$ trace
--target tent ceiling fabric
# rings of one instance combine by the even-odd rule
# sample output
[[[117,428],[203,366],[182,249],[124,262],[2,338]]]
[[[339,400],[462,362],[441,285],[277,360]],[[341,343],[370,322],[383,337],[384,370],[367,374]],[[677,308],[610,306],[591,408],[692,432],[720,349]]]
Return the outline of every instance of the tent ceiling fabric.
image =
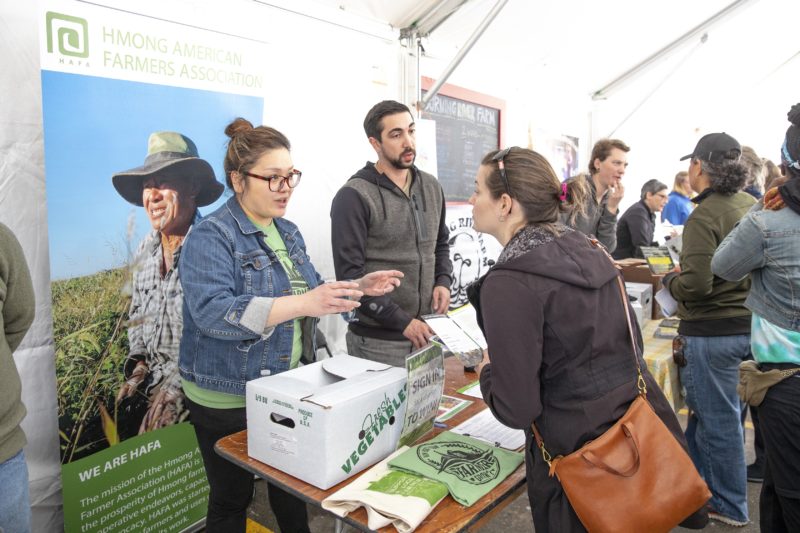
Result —
[[[540,0],[510,0],[470,53],[466,61],[490,61],[506,74],[523,71],[530,73],[527,79],[551,79],[581,85],[586,94],[597,90],[657,50],[732,3],[734,0],[675,0],[657,3],[632,0],[566,0],[559,2]],[[748,61],[756,50],[765,74],[796,54],[799,48],[792,23],[800,18],[800,2],[778,2],[754,1],[709,30],[709,46],[726,38],[722,44],[729,49],[728,59],[737,58]],[[433,32],[425,46],[426,52],[446,62],[452,58],[497,0],[469,0]],[[407,26],[441,2],[434,1],[396,0],[384,3],[371,0],[317,0],[324,4],[367,17],[384,21],[399,29]],[[727,31],[726,25],[737,28],[736,32]]]
[[[565,0],[558,2],[539,0],[510,0],[459,65],[447,82],[512,101],[511,116],[535,129],[539,125],[579,132],[579,122],[590,122],[591,138],[613,134],[622,137],[658,134],[659,140],[676,139],[689,144],[702,132],[726,130],[736,132],[771,157],[786,126],[786,110],[797,101],[796,89],[800,64],[800,47],[795,22],[800,19],[800,1],[750,1],[706,30],[708,37],[703,45],[699,34],[617,88],[607,99],[592,101],[591,95],[657,51],[738,0],[673,0],[669,2],[643,2],[636,0]],[[437,79],[497,1],[469,0],[422,41],[425,50],[420,64],[421,74]],[[364,0],[317,0],[325,5],[391,23],[397,30],[427,11],[436,2],[403,0],[384,2]]]
[[[413,1],[405,0],[381,1],[368,0],[318,0],[318,2],[330,6],[336,7],[342,10],[373,19],[386,22],[398,29],[408,27],[440,4],[452,3],[452,0],[417,0]]]

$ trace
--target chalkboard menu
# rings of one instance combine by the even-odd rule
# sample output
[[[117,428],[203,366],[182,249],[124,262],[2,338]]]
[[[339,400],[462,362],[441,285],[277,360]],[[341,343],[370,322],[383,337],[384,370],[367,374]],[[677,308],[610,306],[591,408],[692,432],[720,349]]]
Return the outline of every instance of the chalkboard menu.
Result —
[[[447,202],[468,200],[474,189],[475,174],[485,153],[499,148],[500,110],[437,93],[422,113],[421,118],[434,120],[436,124],[437,176],[444,190]]]

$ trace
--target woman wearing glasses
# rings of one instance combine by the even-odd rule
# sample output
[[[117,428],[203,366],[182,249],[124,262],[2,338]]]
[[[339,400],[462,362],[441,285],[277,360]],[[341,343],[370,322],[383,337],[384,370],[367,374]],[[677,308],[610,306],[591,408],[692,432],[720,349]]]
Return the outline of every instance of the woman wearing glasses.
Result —
[[[546,158],[530,150],[514,147],[501,152],[492,152],[485,156],[477,173],[475,190],[469,201],[473,208],[474,230],[495,236],[504,248],[492,269],[468,290],[488,343],[490,362],[481,370],[480,383],[483,397],[497,419],[507,426],[527,431],[526,461],[529,497],[536,531],[572,532],[585,531],[555,477],[548,476],[548,466],[532,441],[530,425],[535,422],[552,457],[570,454],[588,441],[596,438],[622,416],[637,395],[636,381],[637,372],[625,314],[631,308],[623,303],[617,282],[618,272],[604,250],[590,242],[586,235],[559,222],[559,214],[571,214],[583,204],[588,191],[579,179],[561,184]],[[662,393],[642,362],[650,403],[678,440],[686,446],[679,423]],[[683,523],[687,527],[704,525],[708,518],[693,515],[693,524]],[[636,327],[637,342],[641,351],[641,338]]]
[[[224,130],[230,138],[224,163],[227,184],[234,194],[223,206],[196,224],[185,241],[180,260],[180,277],[184,292],[183,332],[180,350],[180,373],[210,486],[206,531],[245,532],[246,510],[253,494],[253,475],[217,455],[212,448],[218,439],[246,428],[245,384],[248,380],[283,372],[315,358],[315,332],[319,316],[352,311],[363,294],[379,296],[389,292],[400,283],[400,271],[376,271],[358,280],[323,283],[306,252],[305,243],[297,227],[282,216],[302,173],[293,166],[288,138],[276,130],[265,126],[253,127],[251,123],[239,117]],[[304,502],[275,486],[268,486],[269,501],[282,531],[309,532]]]

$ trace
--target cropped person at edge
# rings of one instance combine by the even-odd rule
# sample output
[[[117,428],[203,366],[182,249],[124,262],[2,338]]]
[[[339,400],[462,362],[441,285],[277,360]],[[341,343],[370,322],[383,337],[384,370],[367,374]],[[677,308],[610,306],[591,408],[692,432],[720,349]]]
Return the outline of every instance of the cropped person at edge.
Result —
[[[767,192],[764,202],[757,203],[728,235],[717,249],[711,263],[712,272],[724,279],[734,281],[750,276],[753,284],[744,304],[752,311],[750,346],[754,357],[762,371],[800,369],[800,104],[795,104],[788,114],[790,122],[781,151],[781,166],[788,181]],[[759,503],[760,528],[763,533],[800,531],[800,399],[800,373],[771,386],[757,409],[765,454],[763,481]]]
[[[26,408],[22,401],[22,383],[12,354],[21,344],[34,319],[35,311],[35,297],[31,278],[21,245],[8,227],[0,222],[0,485],[2,492],[0,499],[0,530],[9,533],[28,533],[31,527],[31,513],[29,491],[29,479],[24,450],[26,436],[20,425],[26,414]]]

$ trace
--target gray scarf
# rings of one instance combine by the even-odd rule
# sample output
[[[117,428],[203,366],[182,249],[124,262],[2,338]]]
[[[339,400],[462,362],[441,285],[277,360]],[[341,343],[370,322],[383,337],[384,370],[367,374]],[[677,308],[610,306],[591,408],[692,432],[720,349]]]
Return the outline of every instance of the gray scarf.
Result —
[[[515,234],[507,244],[501,253],[497,261],[498,264],[503,263],[521,256],[535,248],[553,241],[557,237],[552,233],[544,229],[540,226],[534,225],[528,225]],[[555,228],[559,235],[568,232],[575,230],[560,223],[556,223]]]

